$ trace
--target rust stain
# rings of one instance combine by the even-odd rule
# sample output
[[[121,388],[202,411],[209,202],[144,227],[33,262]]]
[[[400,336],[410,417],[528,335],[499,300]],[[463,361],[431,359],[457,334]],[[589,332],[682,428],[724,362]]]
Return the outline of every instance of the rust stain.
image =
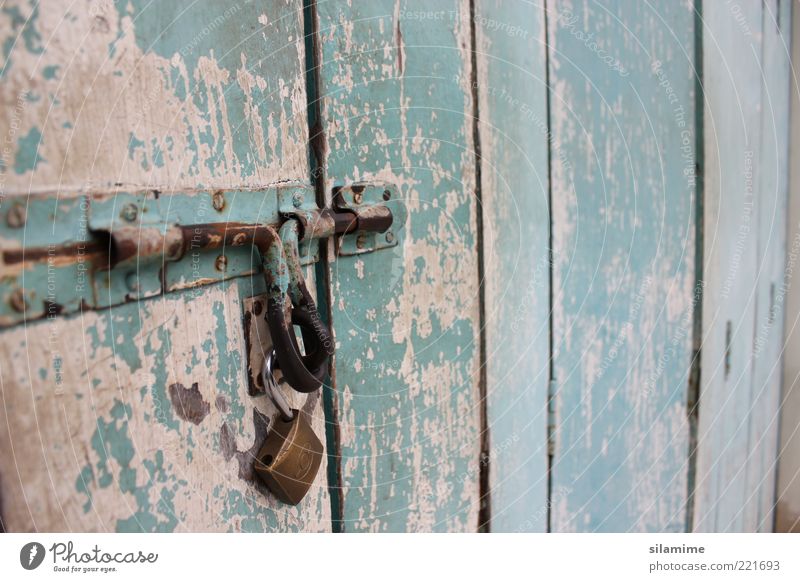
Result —
[[[221,451],[226,462],[231,460],[236,453],[236,445],[235,438],[227,422],[222,424],[220,431],[220,443]]]
[[[208,402],[204,401],[198,387],[198,383],[193,383],[190,389],[186,389],[181,383],[175,383],[170,385],[168,390],[171,402],[176,413],[179,417],[198,426],[210,412],[210,406]]]
[[[251,332],[253,321],[253,312],[246,310],[243,317],[245,333],[243,335],[245,347],[245,352],[247,355],[247,367],[248,393],[253,396],[263,390],[263,382],[259,382],[260,376],[254,369],[251,356],[252,345]],[[260,312],[260,302],[256,302],[258,306]]]

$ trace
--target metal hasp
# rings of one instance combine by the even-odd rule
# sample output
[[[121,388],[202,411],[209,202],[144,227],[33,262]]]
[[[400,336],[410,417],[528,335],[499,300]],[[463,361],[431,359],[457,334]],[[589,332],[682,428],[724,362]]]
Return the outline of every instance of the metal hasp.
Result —
[[[339,237],[335,250],[338,256],[354,256],[397,246],[398,238],[395,231],[405,224],[407,213],[406,206],[395,186],[387,184],[379,184],[363,182],[334,188],[333,195],[333,207],[342,213],[348,212],[357,215],[358,224],[355,230],[356,234]]]
[[[405,207],[389,208],[388,200],[400,200],[395,186],[378,183],[362,183],[338,188],[333,208],[317,208],[311,187],[291,184],[253,191],[227,192],[191,193],[140,192],[85,195],[65,204],[51,198],[31,199],[13,215],[47,216],[54,226],[50,234],[26,231],[23,220],[11,220],[0,236],[10,235],[11,247],[2,249],[0,325],[11,325],[45,316],[116,305],[182,289],[214,283],[227,278],[253,274],[253,248],[258,250],[267,291],[267,320],[282,375],[295,390],[306,393],[317,389],[327,374],[333,347],[332,333],[321,319],[303,278],[302,265],[316,256],[313,241],[333,236],[338,238],[337,249],[354,248],[361,253],[391,245],[374,243],[392,233],[389,229],[405,221]],[[300,348],[294,327],[301,329],[305,354]],[[363,245],[369,236],[373,243]]]
[[[167,193],[155,191],[86,194],[65,200],[52,195],[32,196],[14,207],[27,221],[12,220],[0,223],[0,276],[0,327],[12,326],[25,321],[108,307],[255,273],[251,247],[263,244],[288,222],[297,224],[297,255],[302,266],[318,260],[316,240],[332,236],[338,237],[337,248],[355,246],[355,241],[371,237],[393,237],[392,231],[405,221],[405,208],[393,208],[375,193],[389,192],[397,199],[397,187],[378,183],[351,187],[360,188],[378,204],[337,205],[321,209],[315,205],[313,187],[297,184],[284,184],[259,190]],[[49,223],[50,229],[32,229],[32,224]]]
[[[352,206],[342,203],[333,209],[311,209],[288,213],[278,233],[272,225],[227,223],[176,225],[165,229],[126,227],[110,232],[110,266],[135,259],[139,261],[154,257],[167,261],[178,261],[186,254],[187,249],[204,250],[232,247],[251,246],[258,249],[263,265],[268,300],[266,316],[278,362],[284,377],[292,388],[305,394],[317,390],[328,373],[330,358],[333,354],[334,344],[330,330],[321,318],[303,277],[299,251],[299,242],[353,233],[360,237],[370,233],[384,233],[393,225],[392,209],[378,204],[364,204],[362,198]],[[300,350],[294,327],[301,328],[306,353]],[[354,186],[345,191],[363,192],[367,186]]]

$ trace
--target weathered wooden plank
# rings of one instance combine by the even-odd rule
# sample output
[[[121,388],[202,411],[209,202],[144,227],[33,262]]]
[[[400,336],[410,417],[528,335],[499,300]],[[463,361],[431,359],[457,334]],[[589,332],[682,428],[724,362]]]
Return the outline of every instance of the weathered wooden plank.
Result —
[[[666,3],[573,1],[548,4],[552,143],[553,281],[553,363],[557,413],[552,476],[552,530],[557,531],[684,531],[688,444],[687,389],[691,361],[695,257],[695,121],[693,63],[694,12],[691,3]]]
[[[354,257],[338,257],[331,269],[332,319],[336,337],[335,408],[341,458],[340,522],[344,531],[475,530],[477,526],[480,435],[478,376],[479,338],[478,265],[476,245],[475,161],[470,73],[469,3],[465,1],[412,2],[386,0],[354,3],[322,2],[317,4],[320,55],[319,86],[321,121],[327,144],[321,161],[327,175],[326,189],[359,179],[376,179],[399,185],[410,215],[395,249]]]
[[[70,191],[111,186],[169,188],[260,186],[281,179],[302,177],[306,171],[306,135],[303,44],[301,0],[227,4],[210,0],[79,2],[9,0],[0,11],[0,27],[3,48],[0,132],[9,148],[2,157],[3,191],[25,193],[31,188]]]
[[[745,531],[773,531],[778,440],[781,395],[784,307],[785,300],[784,273],[786,254],[786,223],[788,200],[788,173],[789,107],[791,3],[772,0],[764,3],[762,21],[762,97],[760,128],[761,149],[757,180],[758,189],[755,214],[758,231],[758,270],[754,290],[756,297],[754,334],[752,399],[749,427],[749,455],[746,472],[747,492],[742,507]]]
[[[751,458],[750,421],[753,398],[753,363],[756,304],[756,276],[759,271],[757,206],[762,197],[759,181],[762,156],[761,125],[762,89],[762,2],[749,2],[734,6],[721,3],[705,3],[703,15],[703,82],[705,98],[704,129],[704,277],[703,320],[697,461],[695,485],[694,529],[698,531],[743,531],[746,527],[742,506],[748,500],[747,466]]]
[[[790,194],[788,214],[789,226],[787,236],[785,289],[785,338],[783,367],[784,371],[781,414],[781,428],[778,467],[778,483],[776,489],[775,528],[776,532],[791,532],[800,533],[800,422],[800,358],[792,355],[800,353],[800,286],[797,282],[799,276],[797,270],[800,258],[800,196]],[[800,88],[797,75],[792,75],[790,86],[791,90],[790,181],[790,193],[800,192],[800,113]],[[800,8],[792,10],[791,59],[794,64],[800,62]]]
[[[258,530],[330,530],[330,507],[324,465],[313,491],[298,509],[279,504],[251,479],[249,453],[263,435],[269,404],[248,397],[241,299],[263,291],[260,274],[247,279],[194,289],[69,318],[51,318],[0,333],[0,375],[3,411],[0,421],[0,495],[4,526],[10,530]],[[209,1],[92,3],[26,2],[5,2],[0,15],[5,60],[0,75],[0,130],[4,144],[0,190],[27,205],[27,194],[54,190],[66,198],[83,191],[160,189],[189,191],[240,186],[263,187],[283,180],[308,181],[306,106],[302,6],[301,0],[230,4]],[[217,211],[210,205],[208,191],[164,211],[184,223],[205,222]],[[163,283],[170,289],[185,286],[216,273],[212,265],[176,266]],[[22,240],[43,239],[62,234],[40,216],[23,226]],[[319,399],[302,400],[320,435],[325,427]],[[0,200],[5,221],[8,199]],[[87,224],[75,224],[84,234]]]
[[[547,531],[547,396],[550,371],[550,289],[548,169],[549,124],[546,102],[546,48],[543,4],[514,0],[489,0],[477,3],[474,21],[477,58],[477,88],[479,101],[481,168],[481,199],[485,304],[487,426],[490,432],[486,461],[490,472],[489,493],[491,531]]]
[[[0,472],[3,490],[3,523],[9,531],[214,531],[329,530],[330,523],[324,466],[309,496],[296,508],[279,503],[252,476],[252,456],[265,438],[267,418],[275,411],[265,400],[248,397],[239,282],[229,285],[215,285],[196,294],[186,292],[77,317],[53,319],[5,332],[0,347],[0,374],[2,378],[2,413],[0,417]],[[316,395],[296,402],[312,415],[319,435],[325,428]]]

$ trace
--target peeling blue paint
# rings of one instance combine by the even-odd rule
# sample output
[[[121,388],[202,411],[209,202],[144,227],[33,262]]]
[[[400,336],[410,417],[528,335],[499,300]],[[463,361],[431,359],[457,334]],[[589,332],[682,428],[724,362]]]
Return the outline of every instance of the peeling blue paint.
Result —
[[[44,51],[41,45],[41,37],[36,28],[36,22],[38,18],[39,10],[38,2],[33,5],[33,12],[29,18],[23,15],[18,6],[4,6],[0,9],[5,14],[9,15],[11,19],[11,34],[7,37],[3,43],[3,54],[6,60],[3,68],[0,72],[0,77],[9,71],[11,65],[11,60],[10,58],[12,50],[20,50],[19,46],[18,39],[22,38],[24,44],[25,50],[33,54],[40,54]]]
[[[90,486],[94,481],[94,473],[90,464],[86,464],[82,469],[76,481],[75,487],[77,492],[85,495],[87,499],[85,504],[83,506],[83,512],[88,513],[92,506],[92,495]]]
[[[112,417],[108,423],[102,418],[97,419],[97,428],[91,439],[91,445],[97,455],[98,460],[96,466],[98,473],[98,484],[102,489],[110,486],[113,480],[112,470],[109,466],[109,460],[114,459],[122,468],[129,467],[134,455],[133,445],[128,435],[128,423],[127,418],[132,410],[117,399],[110,412]]]
[[[56,78],[60,67],[57,65],[48,65],[43,68],[42,72],[43,78],[47,80],[51,80]]]

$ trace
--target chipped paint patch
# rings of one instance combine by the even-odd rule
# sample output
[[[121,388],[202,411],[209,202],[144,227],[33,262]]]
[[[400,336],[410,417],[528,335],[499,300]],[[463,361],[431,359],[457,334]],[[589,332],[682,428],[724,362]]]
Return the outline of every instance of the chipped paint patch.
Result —
[[[175,383],[170,385],[168,390],[170,399],[176,414],[182,419],[191,422],[198,426],[210,412],[210,404],[204,400],[198,388],[198,383],[193,383],[191,388],[187,389],[181,383]]]

